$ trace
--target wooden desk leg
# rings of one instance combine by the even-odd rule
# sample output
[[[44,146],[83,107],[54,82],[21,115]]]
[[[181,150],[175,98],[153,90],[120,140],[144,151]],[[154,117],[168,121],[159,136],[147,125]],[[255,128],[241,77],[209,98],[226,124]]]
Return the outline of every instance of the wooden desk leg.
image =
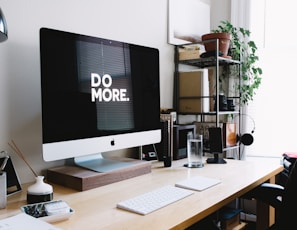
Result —
[[[259,230],[265,230],[273,224],[274,224],[275,218],[275,212],[274,208],[260,201],[257,201],[257,216],[256,229]],[[275,183],[275,177],[273,177],[267,182],[271,183]]]

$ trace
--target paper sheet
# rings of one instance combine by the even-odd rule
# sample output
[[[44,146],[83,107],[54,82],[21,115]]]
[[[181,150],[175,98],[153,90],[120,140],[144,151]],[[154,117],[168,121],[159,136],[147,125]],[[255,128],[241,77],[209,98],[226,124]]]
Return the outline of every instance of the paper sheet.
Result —
[[[60,229],[48,223],[38,219],[30,216],[24,213],[20,213],[20,214],[0,220],[0,229],[3,230],[24,230],[24,228],[32,230],[60,230]]]
[[[218,184],[221,183],[221,180],[219,179],[205,177],[199,176],[195,176],[197,177],[190,178],[176,183],[176,186],[179,187],[187,189],[189,189],[197,191],[202,191],[213,186]]]

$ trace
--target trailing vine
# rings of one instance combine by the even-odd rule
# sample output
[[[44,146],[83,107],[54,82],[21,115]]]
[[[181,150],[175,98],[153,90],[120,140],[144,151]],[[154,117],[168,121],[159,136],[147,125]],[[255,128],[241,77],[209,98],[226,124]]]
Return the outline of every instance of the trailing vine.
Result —
[[[212,31],[212,32],[216,33],[225,32],[232,34],[232,39],[230,43],[229,53],[234,60],[240,60],[241,64],[241,77],[242,79],[241,84],[238,88],[240,93],[241,99],[241,104],[248,104],[249,101],[253,101],[254,96],[261,83],[262,69],[256,65],[259,59],[256,53],[257,49],[258,49],[254,41],[250,40],[250,36],[251,32],[248,30],[240,27],[236,27],[232,25],[229,21],[222,21],[218,28]],[[228,73],[223,73],[224,76]]]

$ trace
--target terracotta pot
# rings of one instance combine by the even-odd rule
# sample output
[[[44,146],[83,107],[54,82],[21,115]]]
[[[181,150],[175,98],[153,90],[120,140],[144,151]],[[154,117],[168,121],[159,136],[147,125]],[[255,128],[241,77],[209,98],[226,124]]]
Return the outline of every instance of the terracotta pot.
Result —
[[[202,41],[205,41],[213,39],[219,39],[219,51],[223,53],[223,56],[227,56],[230,43],[231,37],[232,37],[231,34],[227,33],[209,33],[211,34],[206,34],[202,36]],[[214,41],[215,42],[210,42],[204,43],[204,44],[206,51],[215,51],[216,49],[216,42]]]

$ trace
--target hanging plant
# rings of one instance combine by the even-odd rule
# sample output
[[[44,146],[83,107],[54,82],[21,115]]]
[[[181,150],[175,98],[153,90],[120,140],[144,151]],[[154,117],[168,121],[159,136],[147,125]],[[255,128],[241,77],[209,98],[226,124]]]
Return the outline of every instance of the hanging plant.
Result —
[[[250,40],[250,31],[246,29],[240,27],[236,27],[232,25],[229,21],[222,21],[218,28],[211,31],[214,33],[220,33],[224,32],[229,33],[233,36],[230,42],[229,54],[232,58],[236,60],[240,60],[241,64],[241,77],[242,79],[241,84],[238,88],[241,96],[241,104],[248,104],[249,101],[253,101],[254,96],[261,83],[262,69],[256,65],[259,59],[259,58],[256,54],[257,49],[258,49],[254,41]],[[230,73],[223,73],[223,75],[227,75]]]

